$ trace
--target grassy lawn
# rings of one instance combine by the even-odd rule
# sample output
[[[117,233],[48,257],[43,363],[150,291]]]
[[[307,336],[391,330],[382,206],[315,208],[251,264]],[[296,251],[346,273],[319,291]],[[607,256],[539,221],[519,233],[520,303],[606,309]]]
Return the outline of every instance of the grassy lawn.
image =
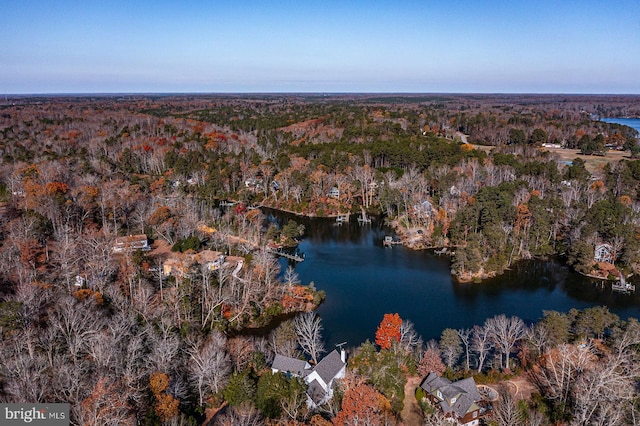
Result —
[[[607,152],[605,156],[600,156],[580,155],[578,149],[548,148],[540,148],[551,152],[557,154],[562,161],[571,161],[576,158],[580,158],[585,161],[585,166],[588,171],[592,173],[597,170],[602,168],[605,164],[619,161],[623,159],[630,159],[630,153],[627,151],[621,151],[611,150]],[[489,152],[493,147],[489,146],[473,145],[475,149],[481,150],[487,152]]]

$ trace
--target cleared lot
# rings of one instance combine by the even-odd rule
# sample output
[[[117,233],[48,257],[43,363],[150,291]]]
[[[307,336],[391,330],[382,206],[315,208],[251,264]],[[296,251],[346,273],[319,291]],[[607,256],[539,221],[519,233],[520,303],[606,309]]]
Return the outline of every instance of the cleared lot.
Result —
[[[585,155],[579,154],[579,149],[547,148],[542,148],[543,149],[551,152],[557,154],[562,161],[572,161],[576,158],[580,158],[585,161],[585,166],[588,171],[592,173],[597,170],[602,168],[605,164],[617,162],[623,159],[631,159],[629,151],[623,151],[611,150],[607,152],[605,156]],[[494,147],[488,146],[472,145],[477,149],[488,152]]]

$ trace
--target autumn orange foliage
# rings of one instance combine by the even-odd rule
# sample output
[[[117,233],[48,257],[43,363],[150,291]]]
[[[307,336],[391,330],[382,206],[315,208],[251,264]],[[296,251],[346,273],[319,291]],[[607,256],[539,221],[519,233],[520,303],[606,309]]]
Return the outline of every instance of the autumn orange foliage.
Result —
[[[164,391],[168,388],[169,382],[169,378],[167,374],[158,371],[151,374],[149,379],[150,385],[150,389],[154,395],[157,395]]]
[[[632,202],[631,198],[630,197],[626,195],[621,195],[618,200],[620,204],[621,204],[627,207],[631,206]]]
[[[154,406],[155,411],[162,421],[167,421],[178,414],[179,401],[170,394],[163,393],[156,396],[157,400]]]
[[[361,384],[350,388],[346,391],[342,400],[341,410],[333,420],[333,425],[342,425],[358,423],[372,425],[384,424],[384,410],[390,406],[385,397],[370,386],[366,384]]]
[[[399,342],[401,336],[400,327],[401,329],[402,320],[397,313],[392,314],[385,314],[376,332],[376,344],[382,349],[388,349],[392,347],[393,342]]]
[[[133,416],[122,416],[122,412],[127,413],[132,409],[127,400],[126,396],[118,386],[104,378],[100,378],[87,398],[80,403],[82,424],[89,426],[96,426],[104,424],[110,421],[119,414],[118,424],[132,425],[136,423]]]
[[[178,414],[179,410],[179,400],[175,398],[167,392],[165,392],[169,385],[169,377],[167,374],[160,372],[155,372],[150,375],[149,381],[150,385],[150,389],[154,395],[156,400],[154,407],[155,412],[163,421],[167,421]]]
[[[93,297],[98,305],[101,305],[103,302],[103,298],[101,294],[90,289],[80,289],[73,293],[73,296],[79,301],[84,301],[91,297]]]
[[[67,193],[68,189],[68,185],[62,182],[52,181],[54,182],[48,182],[46,185],[46,190],[47,194],[52,195],[63,194]]]
[[[282,304],[283,308],[288,311],[296,309],[303,309],[305,305],[313,301],[313,296],[312,292],[310,292],[308,287],[300,286],[294,286],[286,292],[283,296],[282,300]]]
[[[527,204],[523,203],[517,206],[517,214],[515,226],[516,232],[520,231],[522,229],[526,229],[529,224],[531,216],[531,213],[529,209]]]
[[[592,190],[603,191],[605,187],[604,183],[600,180],[595,180],[590,187]]]

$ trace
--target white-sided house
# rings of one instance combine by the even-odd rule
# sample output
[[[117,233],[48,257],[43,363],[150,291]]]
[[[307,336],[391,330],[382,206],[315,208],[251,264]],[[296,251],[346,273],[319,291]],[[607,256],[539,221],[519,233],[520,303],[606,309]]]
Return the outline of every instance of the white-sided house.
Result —
[[[425,200],[413,206],[413,212],[416,217],[424,219],[431,217],[435,211],[430,201]]]
[[[336,198],[336,199],[340,197],[340,192],[338,188],[334,186],[334,187],[331,188],[327,194],[327,197],[332,198]]]
[[[328,401],[333,395],[333,389],[336,379],[344,378],[346,371],[346,366],[345,351],[343,350],[339,354],[335,349],[321,360],[305,378],[305,382],[308,384],[307,394],[315,406],[320,405]]]
[[[597,262],[602,262],[613,263],[613,249],[611,245],[606,243],[602,244],[595,245],[594,256],[594,260]]]
[[[139,235],[131,235],[123,237],[119,237],[115,240],[113,248],[113,252],[117,253],[121,253],[136,250],[148,251],[152,248],[149,246],[147,237],[144,233]]]
[[[311,370],[311,365],[306,361],[281,355],[276,353],[274,360],[272,364],[272,372],[274,373],[281,372],[288,376],[299,377],[304,378]]]
[[[304,380],[307,385],[307,395],[309,399],[309,405],[316,406],[323,404],[333,397],[333,389],[335,385],[335,380],[345,377],[346,371],[346,355],[344,350],[338,351],[334,350],[321,360],[317,365],[312,368],[310,364],[305,361],[276,354],[272,366],[272,373],[283,372],[289,376],[300,377]]]

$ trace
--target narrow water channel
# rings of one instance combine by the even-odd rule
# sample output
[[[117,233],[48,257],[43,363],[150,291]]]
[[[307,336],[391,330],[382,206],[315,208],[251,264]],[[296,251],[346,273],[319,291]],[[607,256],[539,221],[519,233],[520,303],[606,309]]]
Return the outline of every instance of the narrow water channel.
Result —
[[[328,219],[306,219],[275,212],[270,212],[276,220],[281,222],[292,218],[306,227],[306,233],[299,247],[306,257],[304,262],[295,264],[295,269],[304,284],[314,281],[316,288],[326,291],[326,302],[316,311],[322,318],[328,348],[345,341],[348,346],[356,346],[368,339],[374,341],[376,329],[384,314],[397,312],[402,318],[411,320],[424,339],[438,338],[444,328],[464,328],[483,323],[486,318],[499,314],[516,315],[528,322],[537,321],[543,314],[543,310],[569,311],[572,307],[580,309],[603,304],[624,319],[631,317],[640,317],[640,296],[636,294],[628,295],[612,292],[610,285],[602,285],[579,275],[557,261],[536,260],[519,263],[504,275],[478,284],[457,284],[450,274],[448,256],[438,256],[428,251],[413,251],[400,246],[385,248],[381,242],[390,231],[377,223],[361,226],[355,221],[339,225]],[[290,264],[281,258],[283,270]]]

